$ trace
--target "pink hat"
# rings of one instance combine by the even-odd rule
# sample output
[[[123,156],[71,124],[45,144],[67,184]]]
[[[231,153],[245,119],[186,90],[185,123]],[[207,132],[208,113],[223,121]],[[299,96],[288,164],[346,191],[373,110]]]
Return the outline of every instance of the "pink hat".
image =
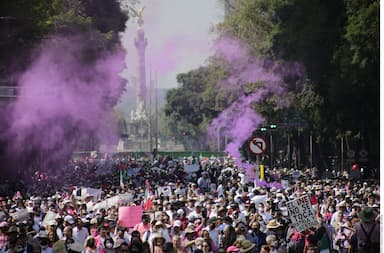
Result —
[[[226,251],[227,253],[234,252],[239,252],[240,250],[240,249],[234,246],[229,246],[231,247],[228,247]]]

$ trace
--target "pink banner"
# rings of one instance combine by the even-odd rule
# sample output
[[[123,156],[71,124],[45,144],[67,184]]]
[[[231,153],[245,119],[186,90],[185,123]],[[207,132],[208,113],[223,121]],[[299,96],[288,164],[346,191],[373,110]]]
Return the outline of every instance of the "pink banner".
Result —
[[[119,207],[119,226],[130,228],[130,227],[134,227],[136,224],[141,222],[142,210],[142,206],[122,206],[124,207]]]

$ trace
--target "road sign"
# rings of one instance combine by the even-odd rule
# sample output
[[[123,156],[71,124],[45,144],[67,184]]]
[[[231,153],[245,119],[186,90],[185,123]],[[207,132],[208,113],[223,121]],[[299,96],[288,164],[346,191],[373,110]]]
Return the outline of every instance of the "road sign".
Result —
[[[267,149],[267,145],[266,140],[262,137],[254,137],[249,141],[249,145],[248,147],[250,152],[256,155],[259,155],[264,153]]]

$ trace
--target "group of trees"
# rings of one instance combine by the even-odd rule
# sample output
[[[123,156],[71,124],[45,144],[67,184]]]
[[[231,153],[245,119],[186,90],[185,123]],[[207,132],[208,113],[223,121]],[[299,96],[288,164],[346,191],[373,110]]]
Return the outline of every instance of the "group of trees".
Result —
[[[17,80],[23,72],[29,69],[33,62],[45,48],[46,44],[53,41],[64,42],[55,44],[59,47],[75,45],[80,41],[83,45],[77,49],[75,57],[79,62],[78,66],[91,66],[103,57],[112,53],[122,48],[120,43],[119,32],[123,31],[127,20],[131,14],[128,7],[134,6],[137,1],[133,0],[109,1],[99,0],[6,0],[0,2],[0,77],[1,81],[0,86],[18,86]],[[7,114],[12,114],[11,110],[2,105],[0,111],[2,118],[0,122],[0,162],[3,166],[3,170],[14,171],[17,167],[24,168],[40,164],[39,157],[43,151],[29,143],[23,154],[11,154],[10,148],[12,141],[5,133],[10,129],[11,123]],[[117,95],[106,94],[108,103],[104,106],[110,109],[111,113],[119,98]],[[90,144],[94,142],[94,133],[89,133]],[[125,11],[120,7],[125,2]],[[121,82],[121,92],[125,83]],[[35,131],[34,135],[44,134]],[[77,132],[76,128],[68,132]],[[67,49],[68,54],[74,53]],[[49,160],[50,156],[43,158]],[[60,159],[66,160],[67,156]]]
[[[118,44],[119,40],[118,36],[118,32],[123,31],[128,16],[122,12],[118,1],[89,0],[7,0],[0,3],[0,74],[4,77],[9,77],[25,70],[33,57],[32,50],[44,39],[52,35],[61,35],[65,36],[77,34],[84,34],[95,42],[92,46],[98,45],[98,50],[109,50]],[[136,0],[127,0],[127,2],[132,1]]]
[[[348,140],[346,149],[368,150],[370,166],[378,166],[379,146],[379,0],[358,0],[354,1],[336,0],[329,1],[317,0],[236,0],[232,6],[231,12],[216,29],[219,38],[224,36],[239,39],[250,48],[255,57],[287,62],[298,62],[303,65],[306,73],[302,87],[290,91],[294,98],[289,106],[281,109],[274,100],[267,100],[254,107],[270,122],[280,126],[297,116],[306,124],[299,129],[280,128],[280,140],[290,135],[304,157],[308,152],[308,146],[302,136],[313,135],[316,155],[314,165],[324,168],[328,155],[340,155],[340,141]],[[239,94],[229,92],[219,87],[217,81],[225,79],[226,67],[213,56],[210,63],[203,67],[178,75],[177,80],[180,86],[168,92],[165,110],[166,119],[171,134],[183,139],[183,133],[187,131],[190,138],[199,143],[206,133],[207,125],[237,98]],[[212,147],[212,143],[207,143],[208,147]],[[249,91],[254,92],[257,86]]]

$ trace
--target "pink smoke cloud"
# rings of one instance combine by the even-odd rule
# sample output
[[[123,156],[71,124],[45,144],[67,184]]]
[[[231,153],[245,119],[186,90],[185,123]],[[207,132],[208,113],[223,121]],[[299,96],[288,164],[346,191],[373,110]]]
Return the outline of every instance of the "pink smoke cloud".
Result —
[[[37,152],[48,162],[65,160],[80,145],[92,138],[101,143],[114,143],[117,139],[117,126],[112,115],[112,107],[117,101],[123,89],[123,82],[119,75],[124,67],[124,52],[120,50],[113,54],[100,51],[92,46],[92,42],[85,38],[75,36],[52,38],[44,42],[37,52],[36,56],[29,69],[21,75],[18,82],[19,88],[19,95],[10,108],[9,114],[10,128],[4,137],[10,141],[10,153],[14,156],[24,156],[31,152]]]
[[[287,93],[288,85],[284,78],[292,76],[296,78],[304,75],[304,72],[300,64],[294,63],[280,63],[256,57],[250,53],[249,48],[243,43],[234,39],[222,38],[217,41],[214,48],[217,56],[224,60],[227,64],[228,68],[228,77],[224,80],[219,81],[220,88],[234,92],[238,95],[238,99],[222,112],[213,120],[208,128],[208,134],[212,137],[216,136],[219,129],[229,138],[230,141],[225,150],[235,158],[238,166],[246,169],[248,174],[252,174],[249,164],[241,162],[242,160],[239,148],[251,137],[254,130],[265,122],[264,118],[254,110],[252,106],[271,96],[277,96],[282,98],[278,105],[285,106],[289,103],[284,98]],[[244,93],[245,86],[251,83],[258,83],[262,85],[254,93],[248,94]]]

